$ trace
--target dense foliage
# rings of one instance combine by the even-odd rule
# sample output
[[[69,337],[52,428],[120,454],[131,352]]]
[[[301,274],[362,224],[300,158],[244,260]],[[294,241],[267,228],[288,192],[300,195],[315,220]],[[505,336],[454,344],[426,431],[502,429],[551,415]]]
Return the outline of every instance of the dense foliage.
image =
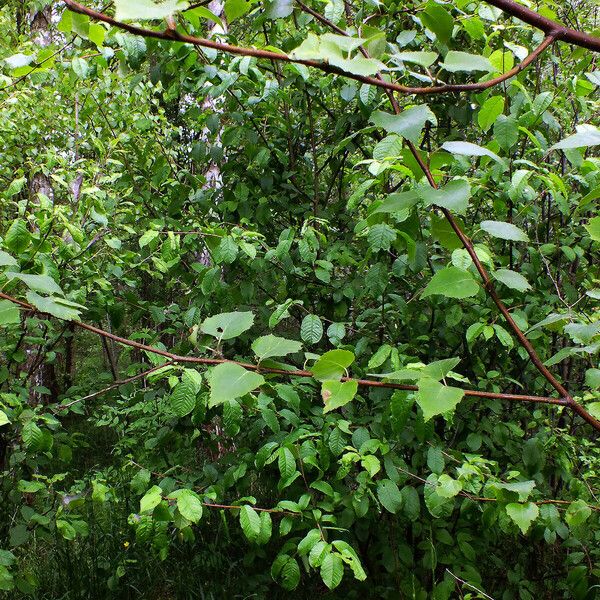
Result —
[[[600,597],[600,453],[596,418],[600,420],[600,259],[600,158],[598,53],[554,39],[483,1],[354,1],[228,0],[221,4],[142,1],[87,2],[86,7],[163,34],[142,36],[65,8],[64,2],[5,0],[0,11],[0,431],[0,588],[7,598],[249,598],[286,597],[531,599]],[[582,31],[593,32],[599,6],[594,1],[546,1],[538,14]],[[417,87],[490,82],[475,89],[405,94],[385,88],[385,82]],[[183,35],[274,53],[266,58],[183,42]],[[506,78],[541,43],[539,56]]]

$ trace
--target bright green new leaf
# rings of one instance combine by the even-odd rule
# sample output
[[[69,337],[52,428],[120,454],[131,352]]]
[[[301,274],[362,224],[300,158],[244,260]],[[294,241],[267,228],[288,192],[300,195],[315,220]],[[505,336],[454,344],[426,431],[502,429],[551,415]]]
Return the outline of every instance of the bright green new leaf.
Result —
[[[115,18],[118,20],[149,20],[162,19],[171,15],[188,7],[189,3],[184,0],[161,0],[160,4],[152,0],[115,0]]]
[[[478,123],[483,131],[487,131],[494,123],[499,116],[503,113],[505,100],[503,96],[497,95],[499,96],[492,96],[485,101],[478,113]]]
[[[183,488],[170,493],[169,498],[176,499],[177,507],[182,516],[189,521],[196,523],[201,519],[203,511],[203,506],[198,494],[191,490]]]
[[[259,360],[259,362],[270,357],[274,357],[285,356],[289,354],[295,353],[300,351],[302,347],[302,343],[297,341],[287,339],[269,334],[258,338],[252,343],[252,349]]]
[[[511,503],[506,506],[507,515],[515,522],[523,534],[524,536],[526,534],[534,520],[539,516],[539,509],[537,505],[532,502],[529,502],[524,504],[516,503]]]
[[[239,365],[230,362],[226,362],[218,365],[212,369],[208,377],[211,390],[210,395],[210,406],[215,406],[229,400],[244,396],[263,384],[265,380],[263,376],[257,373],[247,370]]]
[[[480,288],[479,285],[469,272],[451,266],[440,270],[433,277],[423,292],[422,297],[427,297],[433,295],[442,295],[448,298],[462,299],[476,295]]]
[[[254,314],[251,312],[230,312],[215,315],[204,320],[200,327],[201,331],[214,337],[220,340],[226,340],[233,339],[252,327],[254,320]]]
[[[311,369],[313,375],[317,380],[321,381],[339,379],[345,374],[347,369],[353,362],[355,358],[354,354],[350,351],[346,350],[336,349],[327,352],[320,357]]]
[[[437,484],[436,493],[440,496],[444,498],[452,498],[459,494],[460,491],[462,491],[462,485],[460,481],[453,479],[447,474],[443,474],[439,476]]]
[[[16,259],[14,258],[9,254],[5,252],[0,250],[0,267],[7,266],[16,266],[18,263]]]
[[[3,410],[0,410],[0,426],[3,426],[11,423],[11,421]]]
[[[155,485],[148,490],[140,500],[140,512],[142,513],[151,511],[161,502],[162,498],[162,489],[158,486]]]
[[[342,559],[338,553],[329,553],[324,559],[320,567],[320,571],[321,577],[326,586],[331,590],[335,589],[342,581],[344,568]]]
[[[251,542],[255,542],[259,537],[261,530],[261,521],[258,513],[249,505],[243,505],[240,510],[239,518],[241,527],[247,539]]]
[[[349,381],[343,382],[335,380],[331,381],[323,381],[321,394],[324,402],[324,412],[326,413],[346,405],[355,397],[358,389],[358,385],[356,381]]]
[[[565,515],[565,519],[568,525],[572,528],[577,527],[585,523],[592,513],[592,510],[584,500],[577,500],[571,503],[568,508]]]
[[[18,306],[8,300],[0,300],[0,326],[20,323],[20,314]]]
[[[416,400],[423,412],[424,420],[427,421],[437,415],[453,412],[464,396],[464,391],[458,388],[444,385],[433,379],[428,377],[424,377],[418,381],[418,391],[416,395]]]

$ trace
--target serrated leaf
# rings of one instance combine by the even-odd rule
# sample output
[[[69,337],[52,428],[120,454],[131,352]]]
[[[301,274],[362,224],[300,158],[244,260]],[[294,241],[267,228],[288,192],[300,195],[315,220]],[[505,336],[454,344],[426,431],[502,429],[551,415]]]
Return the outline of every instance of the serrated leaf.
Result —
[[[43,446],[43,432],[33,421],[29,421],[24,425],[21,433],[23,442],[26,448],[31,451],[35,451],[39,449]]]
[[[0,300],[0,326],[20,323],[20,314],[18,306],[8,300]]]
[[[234,363],[227,362],[214,367],[209,374],[209,384],[211,389],[209,405],[214,406],[229,400],[235,399],[243,396],[249,393],[263,384],[265,380],[263,376],[257,373],[248,370]]]
[[[196,389],[192,383],[184,381],[180,381],[175,387],[171,395],[170,400],[173,410],[178,417],[183,417],[191,413],[195,407],[196,397]]]
[[[8,249],[18,255],[25,251],[28,247],[31,241],[31,236],[23,219],[17,219],[11,224],[4,237],[4,243]]]
[[[427,421],[434,416],[453,412],[464,396],[464,391],[458,388],[444,385],[435,380],[428,377],[424,377],[418,381],[418,391],[416,395],[416,400],[423,412],[424,421]]]
[[[182,516],[189,521],[194,523],[198,523],[202,516],[203,512],[203,506],[198,494],[191,490],[183,488],[170,493],[169,498],[176,499],[177,508]]]
[[[27,300],[38,310],[43,313],[46,313],[63,320],[75,320],[79,318],[80,312],[84,307],[78,304],[62,298],[52,297],[43,297],[30,290],[26,295]]]
[[[395,241],[397,236],[395,230],[385,223],[380,223],[370,227],[367,237],[368,242],[372,250],[375,252],[382,250],[386,251],[390,249],[391,244]]]
[[[324,402],[324,407],[323,412],[326,413],[346,405],[355,398],[358,388],[358,383],[355,381],[349,381],[343,382],[333,380],[335,381],[323,381],[321,394]]]
[[[534,520],[539,516],[539,510],[537,505],[531,502],[523,504],[517,503],[511,503],[506,506],[506,511],[508,515],[517,525],[523,534],[524,536],[526,534]]]
[[[329,553],[322,562],[320,568],[320,574],[323,581],[327,587],[331,590],[335,589],[340,584],[343,577],[343,570],[344,570],[342,558],[336,553]]]
[[[346,350],[336,349],[327,352],[320,357],[311,369],[312,374],[317,380],[321,381],[339,379],[345,374],[348,367],[354,362],[355,356],[351,351]]]
[[[50,277],[46,275],[42,275],[18,273],[13,273],[11,272],[6,274],[9,279],[18,279],[27,285],[28,288],[38,292],[50,294],[56,294],[63,295],[63,292],[59,285]]]

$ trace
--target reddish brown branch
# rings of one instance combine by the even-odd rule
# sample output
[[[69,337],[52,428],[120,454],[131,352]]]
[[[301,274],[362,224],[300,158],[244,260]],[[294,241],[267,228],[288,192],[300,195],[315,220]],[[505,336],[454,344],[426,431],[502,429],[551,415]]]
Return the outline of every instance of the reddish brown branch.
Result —
[[[196,37],[180,33],[171,28],[164,31],[151,30],[118,21],[109,16],[86,7],[73,0],[64,0],[65,4],[73,11],[103,22],[137,35],[172,41],[178,41],[231,54],[254,57],[274,61],[281,61],[299,64],[315,68],[328,73],[339,75],[387,90],[405,94],[424,95],[468,91],[480,91],[494,86],[516,75],[536,60],[539,56],[555,39],[551,34],[527,57],[518,65],[505,74],[485,82],[468,84],[446,84],[438,86],[416,87],[410,87],[387,81],[380,75],[376,77],[358,75],[344,71],[330,64],[316,60],[294,59],[286,54],[254,48],[246,48],[223,43],[209,39]],[[324,17],[301,2],[298,2],[301,8],[342,35],[347,35],[343,30]]]
[[[558,381],[541,360],[530,342],[514,320],[494,288],[491,278],[477,255],[472,242],[462,230],[449,210],[441,207],[435,207],[443,213],[470,256],[484,283],[484,287],[504,317],[520,344],[524,347],[537,369],[560,395],[563,402],[597,430],[600,431],[600,421],[591,415],[585,408],[575,401],[563,385]],[[423,160],[418,150],[413,143],[407,140],[409,149],[425,175],[429,183],[434,189],[438,188],[434,178],[428,166]],[[400,114],[402,110],[392,92],[386,89],[385,91],[395,113]],[[553,33],[549,35],[533,54],[539,54],[554,41]],[[360,50],[365,57],[369,57],[368,53],[362,46]],[[382,76],[379,72],[376,77],[381,80]],[[312,10],[310,14],[319,14]],[[328,22],[323,16],[323,22]],[[345,31],[342,35],[348,35]]]
[[[250,370],[259,371],[266,374],[274,374],[292,377],[313,378],[312,372],[305,370],[290,370],[267,368],[251,363],[221,359],[187,356],[182,356],[132,340],[114,334],[80,321],[72,321],[73,325],[124,345],[168,358],[172,363],[195,364],[207,365],[211,366],[230,362]],[[569,406],[565,399],[530,395],[510,394],[472,390],[464,390],[465,396],[508,401],[529,402]],[[350,377],[343,377],[342,381],[356,381],[358,385],[366,387],[373,387],[397,389],[409,391],[417,391],[417,386],[362,379],[354,379]],[[8,300],[33,313],[43,314],[30,304],[0,292],[0,298]],[[124,382],[116,382],[113,387],[135,379],[140,376],[135,376]]]
[[[556,22],[549,19],[530,9],[511,0],[485,0],[486,3],[494,6],[500,9],[504,12],[523,21],[552,36],[556,39],[571,43],[596,52],[600,52],[600,37],[593,36],[589,34],[568,28]]]

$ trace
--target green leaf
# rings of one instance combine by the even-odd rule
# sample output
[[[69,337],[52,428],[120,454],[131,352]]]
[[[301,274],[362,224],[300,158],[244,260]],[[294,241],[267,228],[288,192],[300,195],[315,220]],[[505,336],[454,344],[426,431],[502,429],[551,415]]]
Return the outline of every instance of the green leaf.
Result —
[[[430,1],[427,5],[425,11],[420,14],[422,24],[435,34],[437,39],[443,44],[447,44],[451,39],[454,27],[454,21],[450,13],[437,3]]]
[[[27,300],[40,312],[49,314],[59,319],[70,321],[79,319],[80,309],[86,308],[81,305],[62,298],[52,297],[45,297],[39,296],[36,292],[30,291],[26,294]]]
[[[346,405],[355,397],[358,389],[358,383],[355,381],[350,381],[342,382],[333,380],[335,381],[324,381],[322,385],[322,390],[321,392],[324,403],[324,413],[326,413]]]
[[[320,357],[311,369],[313,375],[317,380],[321,381],[339,379],[346,374],[346,369],[354,362],[355,356],[351,351],[346,350],[336,349],[327,352]]]
[[[526,534],[534,520],[539,516],[539,510],[537,505],[531,502],[523,504],[515,503],[511,503],[506,506],[507,515],[515,522],[523,534],[524,536]]]
[[[397,134],[414,143],[418,143],[423,128],[427,121],[437,126],[437,119],[435,115],[425,103],[402,111],[401,113],[397,115],[378,111],[372,113],[370,120],[376,127],[382,128],[388,132]]]
[[[454,155],[471,156],[487,156],[504,165],[503,159],[493,152],[485,148],[469,142],[457,141],[451,142],[444,142],[441,147],[443,149]]]
[[[422,297],[427,297],[433,295],[442,295],[448,298],[462,299],[476,295],[480,288],[478,284],[474,279],[469,272],[452,266],[439,270],[433,277],[422,293]]]
[[[261,530],[261,521],[257,512],[249,505],[243,505],[240,510],[239,518],[241,527],[247,539],[251,542],[255,542],[259,537]]]
[[[480,223],[481,229],[494,237],[506,240],[527,242],[529,239],[526,233],[518,227],[510,223],[498,221],[487,220]]]
[[[16,259],[14,258],[9,254],[5,252],[0,250],[0,267],[5,266],[16,266],[18,263]]]
[[[373,212],[373,214],[380,213],[397,213],[408,210],[414,206],[419,202],[420,198],[416,191],[407,191],[409,192],[394,193],[387,196],[384,200]]]
[[[285,338],[275,336],[271,334],[257,338],[252,344],[252,349],[259,360],[259,362],[267,358],[274,357],[285,356],[289,354],[299,352],[302,347],[302,343],[297,341],[289,340]]]
[[[381,223],[371,226],[368,233],[367,239],[372,250],[375,252],[382,250],[387,251],[390,249],[391,245],[397,238],[396,231],[388,225],[384,223]]]
[[[281,569],[280,576],[280,582],[283,588],[288,591],[294,590],[298,585],[300,581],[300,568],[297,561],[293,558],[289,557]]]
[[[494,123],[499,116],[503,113],[505,99],[501,96],[492,96],[485,101],[478,113],[478,124],[483,131],[487,131]]]
[[[76,531],[72,524],[67,521],[60,519],[59,518],[56,522],[57,529],[63,538],[69,540],[74,540],[76,536]]]
[[[152,511],[162,500],[162,489],[158,486],[155,485],[148,490],[140,500],[140,512],[143,513]]]
[[[227,362],[218,365],[212,369],[209,375],[209,383],[211,388],[209,405],[212,407],[229,400],[244,396],[263,384],[265,380],[263,376],[254,372],[248,370],[234,363]]]
[[[467,53],[460,51],[449,51],[446,55],[442,67],[446,70],[452,72],[460,72],[483,71],[490,72],[494,70],[494,68],[488,59],[482,56]]]
[[[201,331],[214,337],[221,340],[228,340],[237,337],[250,328],[254,322],[254,314],[251,312],[230,312],[215,315],[204,320],[200,327]]]
[[[23,442],[28,451],[37,451],[43,447],[44,437],[42,430],[33,421],[29,421],[24,425],[21,433]]]
[[[388,479],[381,479],[377,485],[377,496],[380,502],[388,512],[395,514],[402,508],[402,496],[396,483]]]
[[[468,202],[471,196],[471,188],[468,182],[463,179],[455,179],[440,188],[436,189],[430,186],[426,186],[420,187],[418,191],[419,195],[424,201],[426,206],[434,205],[445,208],[459,214],[465,214],[468,207]]]
[[[519,136],[518,122],[513,116],[500,115],[497,119],[494,125],[494,137],[502,149],[508,151],[517,143]]]
[[[419,51],[405,51],[396,53],[391,57],[396,61],[414,63],[427,68],[433,64],[437,60],[438,56],[437,52]]]
[[[11,423],[11,421],[3,410],[0,410],[0,426],[3,426]]]
[[[514,271],[507,269],[499,269],[493,272],[494,278],[510,288],[522,292],[529,290],[532,287],[524,276]]]
[[[355,550],[347,542],[340,540],[336,540],[331,543],[341,554],[344,562],[348,564],[353,572],[355,579],[362,581],[366,580],[367,575],[363,568],[359,558]]]
[[[287,448],[284,447],[279,449],[278,454],[278,466],[280,473],[281,479],[285,480],[291,477],[295,473],[296,469],[296,460],[292,452]]]
[[[453,412],[464,396],[464,391],[458,388],[444,385],[433,379],[428,377],[424,377],[418,381],[418,391],[416,395],[416,400],[423,412],[424,420],[427,421],[434,416]]]
[[[268,0],[265,4],[265,16],[270,19],[276,19],[288,17],[292,14],[294,6],[293,5],[293,0]]]
[[[596,241],[600,242],[600,216],[597,216],[590,219],[586,225],[583,225],[588,232],[591,238]]]
[[[203,512],[203,506],[198,494],[189,489],[180,489],[170,493],[169,498],[176,499],[177,507],[181,515],[186,519],[194,523],[198,523],[202,516]]]
[[[453,479],[445,473],[439,476],[437,484],[436,493],[440,496],[444,498],[452,498],[456,496],[462,490],[462,486],[461,482]]]
[[[229,23],[243,16],[248,13],[252,6],[252,3],[247,0],[226,0],[224,4],[224,10],[227,21]]]
[[[161,0],[160,4],[153,0],[115,0],[115,18],[120,21],[129,20],[149,20],[162,19],[186,8],[189,6],[188,2],[183,0]]]
[[[24,252],[28,247],[31,241],[31,236],[23,219],[16,219],[11,225],[5,235],[4,242],[8,249],[18,255]]]
[[[63,295],[63,292],[59,285],[50,277],[46,275],[41,275],[17,273],[10,272],[6,274],[9,279],[19,279],[31,289],[42,293]]]
[[[443,454],[441,448],[434,446],[430,446],[427,453],[427,465],[432,472],[438,475],[442,473],[445,466],[445,462]]]
[[[138,242],[140,249],[142,249],[146,246],[150,244],[153,240],[157,239],[159,235],[159,232],[155,230],[148,230],[141,236]]]
[[[8,300],[0,300],[0,326],[20,323],[20,314],[18,306]]]
[[[301,324],[300,334],[303,341],[309,344],[315,344],[319,342],[323,335],[323,328],[322,323],[319,317],[312,314],[310,314],[305,316]]]
[[[576,133],[568,137],[553,145],[550,149],[569,149],[593,146],[600,145],[600,130],[599,128],[589,124],[583,124],[576,127]]]
[[[185,381],[181,380],[175,387],[170,397],[171,405],[175,413],[179,417],[183,417],[191,413],[195,407],[197,390],[196,386],[189,381]]]
[[[331,590],[335,589],[340,584],[343,577],[343,572],[344,570],[342,558],[336,553],[331,553],[326,556],[321,564],[320,571],[321,578],[327,587]]]
[[[565,514],[565,519],[568,525],[572,528],[582,525],[591,515],[592,511],[585,501],[581,500],[577,500],[571,503]]]

